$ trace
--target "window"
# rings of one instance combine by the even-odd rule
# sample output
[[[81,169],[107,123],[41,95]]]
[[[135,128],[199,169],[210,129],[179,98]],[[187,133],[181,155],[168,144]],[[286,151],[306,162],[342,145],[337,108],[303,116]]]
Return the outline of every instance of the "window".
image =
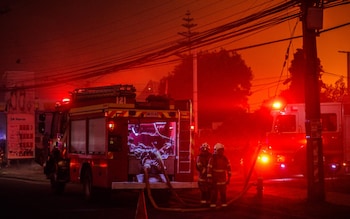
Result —
[[[278,115],[276,118],[275,123],[275,127],[274,125],[275,132],[295,132],[296,130],[296,116],[294,115]]]
[[[71,122],[71,143],[70,152],[77,153],[86,153],[86,121],[84,120],[76,120]]]
[[[334,113],[324,113],[326,114],[321,114],[322,131],[337,131],[337,115]]]
[[[104,154],[105,152],[105,145],[106,127],[105,118],[95,118],[89,120],[89,139],[88,152],[91,154]]]

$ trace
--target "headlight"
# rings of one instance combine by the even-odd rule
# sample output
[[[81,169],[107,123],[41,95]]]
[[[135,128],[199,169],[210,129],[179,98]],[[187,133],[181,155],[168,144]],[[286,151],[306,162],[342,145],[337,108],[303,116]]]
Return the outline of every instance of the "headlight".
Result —
[[[260,155],[259,154],[258,160],[260,163],[264,163],[265,164],[270,162],[270,157],[268,155],[264,154]]]

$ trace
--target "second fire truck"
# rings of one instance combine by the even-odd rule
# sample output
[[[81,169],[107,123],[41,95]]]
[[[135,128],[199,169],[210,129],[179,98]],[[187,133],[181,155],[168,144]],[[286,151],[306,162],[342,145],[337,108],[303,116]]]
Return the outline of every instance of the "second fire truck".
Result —
[[[63,192],[66,183],[70,182],[83,184],[85,196],[90,198],[93,188],[119,189],[132,188],[141,188],[145,186],[144,171],[147,169],[149,175],[155,183],[150,186],[166,188],[167,181],[175,187],[195,187],[193,170],[192,139],[192,106],[190,101],[175,101],[151,95],[146,102],[137,102],[135,98],[135,88],[131,85],[115,85],[99,87],[75,89],[72,93],[70,105],[65,109],[50,113],[44,111],[44,114],[54,114],[45,118],[51,118],[47,127],[53,127],[52,131],[57,138],[55,139],[53,151],[45,167],[45,173],[51,181],[52,188],[58,192]]]
[[[257,163],[257,168],[272,173],[297,173],[306,175],[306,144],[305,121],[305,104],[282,104],[272,110],[273,122],[271,131],[266,134],[266,144],[262,146],[262,150]],[[325,174],[330,175],[349,172],[348,168],[350,160],[350,102],[345,101],[343,102],[332,102],[320,104],[322,130],[322,140]]]

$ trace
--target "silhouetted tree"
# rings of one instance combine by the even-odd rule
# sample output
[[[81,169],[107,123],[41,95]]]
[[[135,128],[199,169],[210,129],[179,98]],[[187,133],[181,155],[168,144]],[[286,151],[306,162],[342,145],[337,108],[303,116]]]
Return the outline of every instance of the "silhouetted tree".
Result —
[[[207,127],[211,127],[212,122],[221,122],[232,117],[235,109],[244,109],[246,112],[248,108],[248,96],[250,95],[251,81],[253,76],[250,68],[245,63],[239,54],[235,52],[230,52],[223,49],[218,52],[202,52],[197,54],[198,86],[198,111],[199,128]],[[160,94],[168,94],[171,98],[178,99],[193,99],[193,60],[191,55],[185,55],[181,64],[177,65],[169,76],[163,78],[160,83]]]
[[[305,102],[305,78],[306,62],[305,55],[303,49],[297,49],[296,53],[294,54],[294,58],[291,63],[291,67],[289,69],[290,75],[290,85],[288,89],[281,91],[280,96],[284,98],[288,103],[301,103]],[[323,72],[322,66],[320,65],[320,61],[318,58],[317,62],[319,75],[320,75],[319,81],[320,85],[320,90],[324,85],[321,79],[321,72]]]
[[[335,85],[330,84],[330,85],[325,84],[322,86],[322,90],[320,98],[322,102],[330,102],[341,101],[344,96],[347,95],[347,89],[345,85],[344,78],[345,77],[341,77],[333,84]]]

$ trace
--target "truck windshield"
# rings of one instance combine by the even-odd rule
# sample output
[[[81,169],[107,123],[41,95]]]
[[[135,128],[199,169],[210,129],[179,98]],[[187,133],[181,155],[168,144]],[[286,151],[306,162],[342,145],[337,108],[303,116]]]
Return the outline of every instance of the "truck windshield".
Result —
[[[337,117],[336,113],[323,113],[325,114],[321,114],[322,130],[323,131],[337,131]]]
[[[295,132],[296,130],[296,116],[294,115],[278,115],[275,120],[274,127],[274,132]]]

